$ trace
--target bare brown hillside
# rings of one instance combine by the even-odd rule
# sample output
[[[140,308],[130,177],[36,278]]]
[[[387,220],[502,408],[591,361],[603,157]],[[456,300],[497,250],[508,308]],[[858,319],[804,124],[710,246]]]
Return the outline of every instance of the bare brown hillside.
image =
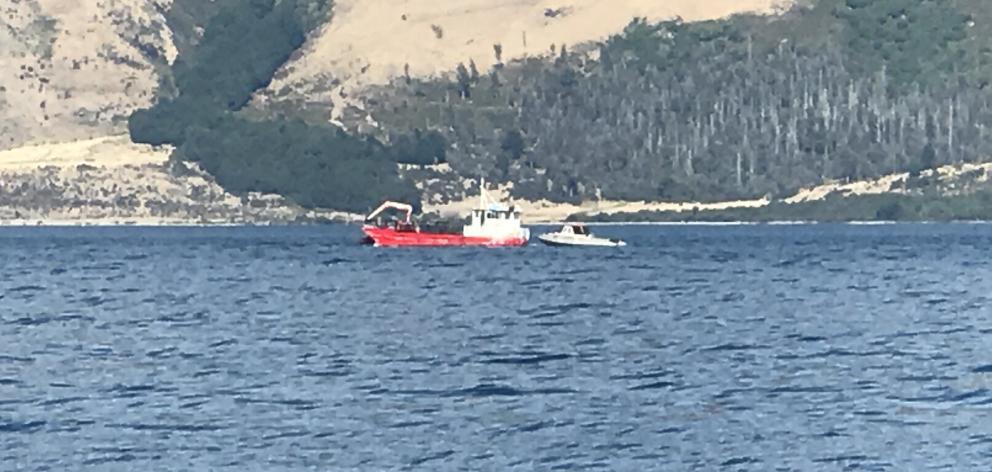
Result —
[[[176,53],[162,13],[171,6],[171,0],[9,0],[0,3],[0,150],[34,142],[56,142],[104,135],[123,129],[128,114],[136,108],[150,103],[159,81],[159,69],[172,61]]]

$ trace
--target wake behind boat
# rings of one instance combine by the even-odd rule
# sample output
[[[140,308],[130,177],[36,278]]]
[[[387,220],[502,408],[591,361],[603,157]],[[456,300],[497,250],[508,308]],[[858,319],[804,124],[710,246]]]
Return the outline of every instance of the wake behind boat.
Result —
[[[544,243],[551,246],[583,246],[606,247],[621,247],[627,245],[624,241],[617,239],[610,239],[597,237],[592,234],[585,225],[572,223],[566,224],[557,232],[546,233],[538,236],[538,239]]]
[[[526,245],[530,237],[529,229],[521,227],[520,213],[516,209],[491,200],[485,190],[485,180],[480,181],[480,198],[478,207],[471,211],[470,222],[463,226],[462,233],[422,231],[419,225],[411,220],[413,207],[407,204],[387,201],[366,217],[366,223],[362,229],[366,237],[364,242],[378,247],[395,247],[416,246],[427,247],[450,246],[484,246],[493,247]],[[392,225],[378,225],[369,223],[386,209],[397,209],[406,212],[405,219]]]

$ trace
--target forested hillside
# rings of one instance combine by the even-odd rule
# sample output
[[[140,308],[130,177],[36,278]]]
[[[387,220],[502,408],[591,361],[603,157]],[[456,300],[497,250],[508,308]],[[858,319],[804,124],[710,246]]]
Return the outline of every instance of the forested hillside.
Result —
[[[676,21],[651,24],[638,20],[597,48],[598,58],[569,52],[568,45],[551,46],[548,56],[502,66],[487,75],[477,73],[474,63],[459,68],[454,79],[438,81],[398,80],[369,101],[373,115],[387,130],[440,129],[452,145],[447,157],[456,172],[468,176],[481,174],[514,182],[517,196],[562,200],[594,198],[708,200],[785,194],[826,179],[858,179],[904,170],[917,170],[945,163],[990,159],[989,53],[987,29],[990,8],[980,0],[822,0],[801,2],[777,17],[740,16],[725,20],[689,24]],[[499,59],[499,45],[494,46],[494,61]]]
[[[550,45],[546,56],[504,61],[501,44],[492,44],[494,68],[468,61],[445,78],[399,77],[388,86],[367,90],[363,107],[345,112],[345,131],[292,104],[267,103],[261,108],[248,106],[254,92],[268,85],[277,69],[301,47],[308,32],[330,16],[330,3],[287,0],[218,1],[209,6],[178,0],[169,15],[180,53],[157,105],[131,117],[131,135],[137,142],[178,145],[177,158],[198,161],[228,190],[282,193],[303,204],[363,212],[384,198],[419,201],[411,180],[398,177],[396,163],[423,165],[448,161],[454,173],[417,177],[424,182],[480,177],[514,183],[514,197],[560,201],[600,199],[706,201],[781,195],[831,179],[862,179],[898,171],[917,171],[947,163],[989,160],[992,149],[987,139],[992,121],[988,82],[992,75],[992,7],[982,0],[801,0],[776,16],[744,15],[693,24],[676,20],[654,23],[635,18],[624,31],[598,44]],[[210,18],[199,35],[195,19]]]

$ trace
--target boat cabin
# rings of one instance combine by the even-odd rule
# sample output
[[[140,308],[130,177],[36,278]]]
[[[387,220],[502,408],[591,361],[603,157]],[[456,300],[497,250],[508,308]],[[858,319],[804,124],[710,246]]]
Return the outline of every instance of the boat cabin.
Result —
[[[477,225],[496,224],[500,221],[520,221],[520,213],[512,207],[508,209],[499,205],[491,205],[486,209],[476,209],[472,211],[470,224]]]
[[[506,236],[519,234],[521,230],[521,214],[513,207],[508,208],[502,205],[496,204],[491,204],[483,208],[477,208],[472,210],[469,223],[464,227],[463,232],[465,236]]]
[[[398,232],[419,232],[420,230],[419,225],[415,222],[409,222],[398,219],[391,219],[391,221],[383,221],[382,217],[377,217],[371,225],[377,228],[384,229],[391,229]]]
[[[415,223],[409,223],[402,221],[397,220],[394,226],[394,230],[398,232],[420,232],[419,226]]]
[[[572,234],[576,235],[585,236],[590,234],[586,227],[580,224],[567,224],[562,227],[561,234]]]

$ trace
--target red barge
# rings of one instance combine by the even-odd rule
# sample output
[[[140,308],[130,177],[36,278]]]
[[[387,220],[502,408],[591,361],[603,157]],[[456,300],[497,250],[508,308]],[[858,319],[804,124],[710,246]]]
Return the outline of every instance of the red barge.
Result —
[[[480,195],[479,206],[471,211],[470,222],[464,226],[461,233],[454,233],[421,231],[420,226],[410,219],[414,208],[407,204],[387,201],[366,217],[366,223],[361,227],[365,236],[364,243],[380,247],[444,247],[473,246],[496,247],[514,247],[526,245],[530,238],[529,229],[522,227],[519,211],[512,207],[507,207],[490,199],[485,190],[485,180],[480,181]],[[391,225],[378,225],[370,223],[374,218],[387,209],[397,209],[406,212],[406,218]]]

